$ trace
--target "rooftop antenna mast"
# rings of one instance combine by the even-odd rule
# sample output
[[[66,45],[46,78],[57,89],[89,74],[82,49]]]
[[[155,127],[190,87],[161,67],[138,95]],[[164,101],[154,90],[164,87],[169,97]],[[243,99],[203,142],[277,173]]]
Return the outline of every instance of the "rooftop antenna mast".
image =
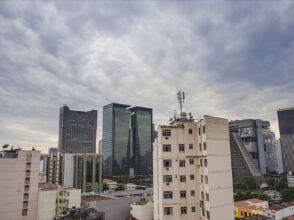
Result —
[[[180,117],[182,120],[183,116],[182,106],[183,104],[185,99],[185,95],[184,91],[180,91],[180,89],[177,94],[177,96],[180,106]]]

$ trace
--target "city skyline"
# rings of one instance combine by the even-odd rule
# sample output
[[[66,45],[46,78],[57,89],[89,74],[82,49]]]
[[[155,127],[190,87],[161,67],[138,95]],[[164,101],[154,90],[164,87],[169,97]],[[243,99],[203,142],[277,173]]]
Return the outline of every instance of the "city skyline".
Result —
[[[97,143],[102,137],[102,106],[110,102],[127,103],[136,106],[147,106],[153,109],[155,125],[167,123],[175,110],[179,111],[176,94],[179,89],[184,90],[187,96],[183,111],[192,112],[195,118],[205,115],[218,116],[232,120],[249,118],[267,120],[271,122],[271,127],[279,138],[277,108],[293,107],[294,79],[293,47],[294,1],[271,2],[266,5],[259,2],[240,2],[237,7],[233,2],[208,3],[148,2],[84,2],[65,3],[59,2],[10,2],[2,1],[0,9],[0,55],[2,59],[0,66],[0,132],[0,144],[10,144],[26,148],[34,146],[44,152],[50,147],[58,147],[58,110],[64,103],[77,110],[97,109],[98,113]]]

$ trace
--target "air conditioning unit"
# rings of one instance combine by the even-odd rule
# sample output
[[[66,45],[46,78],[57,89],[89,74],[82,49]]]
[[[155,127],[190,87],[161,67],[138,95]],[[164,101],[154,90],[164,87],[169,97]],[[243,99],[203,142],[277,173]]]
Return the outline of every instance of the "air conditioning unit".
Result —
[[[165,139],[168,140],[169,139],[166,135]]]
[[[168,186],[171,184],[168,182],[165,184]]]

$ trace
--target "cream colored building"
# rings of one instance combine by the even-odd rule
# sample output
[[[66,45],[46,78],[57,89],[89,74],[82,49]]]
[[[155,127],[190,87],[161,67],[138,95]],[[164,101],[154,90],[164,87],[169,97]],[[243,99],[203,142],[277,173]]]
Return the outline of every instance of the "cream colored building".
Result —
[[[37,212],[38,188],[39,175],[40,151],[12,150],[4,150],[0,152],[0,219],[7,220],[35,220]]]
[[[61,213],[64,211],[73,207],[80,208],[81,204],[81,190],[79,189],[75,189],[70,187],[66,187],[58,185],[47,183],[43,183],[45,184],[40,184],[39,189],[38,203],[37,220],[52,220],[56,215]]]
[[[206,219],[217,220],[234,220],[234,214],[233,190],[229,136],[228,120],[216,117],[204,116],[204,118],[196,122],[191,119],[176,119],[168,125],[161,125],[158,129],[158,137],[155,143],[153,151],[153,167],[154,189],[154,220],[202,220]]]
[[[154,216],[153,212],[154,206],[152,201],[143,200],[132,204],[131,205],[131,216],[139,220],[153,220]]]

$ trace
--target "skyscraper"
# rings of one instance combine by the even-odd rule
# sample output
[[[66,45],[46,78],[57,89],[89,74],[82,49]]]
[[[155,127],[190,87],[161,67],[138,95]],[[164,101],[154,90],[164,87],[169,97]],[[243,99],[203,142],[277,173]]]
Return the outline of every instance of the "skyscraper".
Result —
[[[152,150],[152,109],[141,107],[131,107],[127,105],[112,103],[103,107],[103,127],[102,150],[104,157],[104,175],[108,177],[119,176],[131,176],[129,175],[141,176],[150,175],[152,172],[152,158],[151,154]]]
[[[278,111],[278,116],[280,135],[281,145],[283,162],[284,166],[284,170],[285,172],[294,171],[294,119],[294,107],[290,108],[280,109]]]
[[[60,108],[59,121],[59,143],[58,148],[60,152],[69,153],[96,153],[96,142],[97,120],[97,110],[92,110],[87,112],[70,110],[66,105]]]

